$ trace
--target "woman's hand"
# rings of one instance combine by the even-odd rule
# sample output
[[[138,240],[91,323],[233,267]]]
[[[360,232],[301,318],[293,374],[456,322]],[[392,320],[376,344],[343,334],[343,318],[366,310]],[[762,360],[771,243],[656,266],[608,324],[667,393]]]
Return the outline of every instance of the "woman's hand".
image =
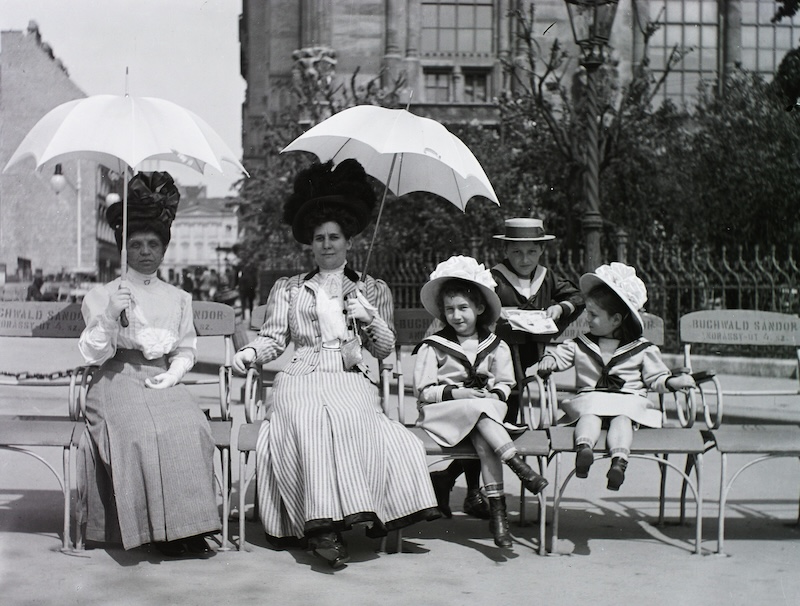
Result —
[[[234,355],[232,365],[233,370],[239,374],[246,374],[249,366],[255,362],[257,355],[255,350],[251,347],[246,347]]]
[[[117,290],[110,295],[107,311],[109,316],[115,318],[119,316],[121,312],[129,308],[132,300],[132,296],[130,288],[126,286],[120,286]]]
[[[554,321],[558,321],[562,315],[563,309],[561,305],[556,304],[551,306],[547,308],[546,313],[547,317],[552,319]]]
[[[154,377],[145,379],[145,383],[146,387],[154,389],[165,389],[173,386],[177,384],[178,380],[175,376],[169,373],[161,373]]]
[[[370,324],[373,320],[375,314],[374,310],[367,309],[360,298],[350,297],[345,301],[345,309],[348,321],[355,320],[359,321],[365,324]]]

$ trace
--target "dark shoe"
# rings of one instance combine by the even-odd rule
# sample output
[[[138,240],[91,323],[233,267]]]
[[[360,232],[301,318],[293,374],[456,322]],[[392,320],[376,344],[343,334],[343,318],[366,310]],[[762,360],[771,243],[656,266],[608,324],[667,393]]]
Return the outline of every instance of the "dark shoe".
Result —
[[[486,520],[490,519],[490,508],[486,499],[480,489],[472,489],[468,491],[463,504],[463,512],[477,518]]]
[[[544,477],[534,471],[522,458],[519,454],[516,454],[505,462],[522,481],[524,487],[536,496],[547,487],[549,483]]]
[[[511,548],[513,544],[509,531],[509,526],[507,518],[505,496],[498,497],[488,497],[490,512],[490,522],[489,527],[494,539],[495,545],[504,548]]]
[[[590,468],[594,461],[594,456],[592,448],[587,444],[580,444],[577,448],[575,467],[576,476],[579,478],[587,478]]]
[[[452,518],[452,511],[449,505],[449,495],[454,485],[454,481],[446,470],[436,471],[430,473],[431,480],[437,502],[437,505],[442,514],[447,518]]]
[[[213,552],[203,535],[194,535],[183,540],[189,554],[199,557],[210,556]]]
[[[614,457],[612,460],[611,466],[607,474],[608,481],[607,486],[608,489],[614,491],[618,491],[620,487],[623,483],[625,478],[625,472],[628,464],[627,460],[620,457]]]
[[[189,549],[183,539],[177,540],[151,543],[163,556],[171,558],[183,558],[189,556]]]
[[[318,557],[324,560],[329,564],[331,568],[337,569],[343,567],[350,559],[347,549],[338,533],[329,532],[320,534],[309,538],[308,543],[309,549]]]

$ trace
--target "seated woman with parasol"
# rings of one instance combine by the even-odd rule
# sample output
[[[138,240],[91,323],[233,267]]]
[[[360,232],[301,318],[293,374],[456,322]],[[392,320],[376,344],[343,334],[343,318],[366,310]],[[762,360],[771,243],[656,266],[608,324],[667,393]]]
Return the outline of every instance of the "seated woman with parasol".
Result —
[[[81,306],[86,325],[78,346],[87,365],[98,365],[86,401],[87,428],[79,445],[78,482],[81,505],[78,522],[86,525],[86,540],[98,542],[121,542],[126,550],[151,542],[164,555],[172,557],[202,556],[211,552],[203,536],[220,530],[213,475],[214,444],[211,431],[203,412],[179,380],[193,367],[196,356],[196,335],[193,323],[191,295],[159,279],[156,273],[164,257],[180,195],[168,172],[139,173],[129,182],[127,231],[123,226],[123,203],[109,205],[105,213],[121,251],[124,237],[127,253],[125,281],[118,279],[90,290]]]
[[[394,344],[392,296],[386,284],[367,275],[360,276],[346,264],[353,237],[369,224],[376,196],[360,163],[349,158],[333,169],[332,162],[314,165],[296,175],[293,192],[284,206],[284,218],[299,243],[310,244],[317,266],[312,272],[279,279],[268,295],[266,319],[257,338],[234,355],[233,368],[242,374],[250,363],[266,363],[279,357],[291,342],[296,349],[293,358],[275,379],[270,417],[262,426],[256,448],[256,461],[259,509],[266,533],[273,538],[295,538],[307,541],[309,551],[338,569],[350,559],[341,533],[358,524],[366,524],[368,536],[377,537],[415,522],[440,518],[426,465],[423,444],[404,427],[381,413],[378,390],[361,359],[360,339],[375,358],[381,359],[392,353]]]

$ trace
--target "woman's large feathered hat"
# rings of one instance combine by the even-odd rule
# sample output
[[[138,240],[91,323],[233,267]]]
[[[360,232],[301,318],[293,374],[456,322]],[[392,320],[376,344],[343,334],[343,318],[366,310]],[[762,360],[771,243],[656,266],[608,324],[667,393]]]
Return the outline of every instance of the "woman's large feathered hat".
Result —
[[[153,172],[149,173],[139,172],[128,183],[128,235],[145,230],[150,230],[156,233],[165,246],[170,242],[171,225],[175,217],[180,199],[180,193],[170,174],[166,172]],[[119,247],[121,246],[123,225],[123,203],[119,200],[106,208],[106,220],[113,230]]]
[[[332,160],[323,164],[315,163],[295,176],[293,192],[285,202],[283,218],[284,222],[291,225],[294,238],[301,243],[310,244],[312,235],[309,231],[310,221],[315,215],[326,212],[343,213],[351,216],[357,225],[355,235],[362,232],[371,220],[376,198],[374,191],[361,164],[355,159],[345,159],[334,168]]]

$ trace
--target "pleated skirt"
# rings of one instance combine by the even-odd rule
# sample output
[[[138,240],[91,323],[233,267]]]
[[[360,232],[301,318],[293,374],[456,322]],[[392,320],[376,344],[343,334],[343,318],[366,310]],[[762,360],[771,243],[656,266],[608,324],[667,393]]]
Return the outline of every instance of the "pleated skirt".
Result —
[[[420,520],[435,519],[439,516],[421,441],[400,424],[387,418],[380,408],[378,390],[360,371],[344,371],[339,350],[322,349],[319,367],[313,373],[297,376],[280,373],[276,377],[271,418],[262,425],[257,443],[257,475],[260,512],[266,533],[273,538],[300,537],[321,530],[347,530],[357,523],[367,523],[369,536],[377,537]]]
[[[559,420],[559,424],[570,424],[576,422],[582,415],[591,414],[603,417],[627,416],[635,423],[647,427],[658,428],[662,427],[662,414],[657,404],[648,398],[636,394],[615,392],[597,391],[585,391],[565,401],[560,406],[565,415]]]
[[[86,413],[87,428],[80,441],[77,461],[79,505],[78,522],[86,525],[86,537],[89,541],[122,543],[127,550],[145,543],[170,540],[219,531],[220,525],[213,471],[214,442],[207,419],[184,385],[179,385],[161,390],[146,388],[143,381],[166,370],[166,359],[146,360],[140,351],[121,350],[95,373],[87,398]]]
[[[473,398],[452,400],[418,405],[419,413],[417,425],[425,430],[435,442],[446,447],[452,447],[458,444],[471,433],[482,416],[488,417],[501,425],[508,431],[519,434],[519,427],[503,422],[508,408],[506,403],[500,400],[491,398]]]

